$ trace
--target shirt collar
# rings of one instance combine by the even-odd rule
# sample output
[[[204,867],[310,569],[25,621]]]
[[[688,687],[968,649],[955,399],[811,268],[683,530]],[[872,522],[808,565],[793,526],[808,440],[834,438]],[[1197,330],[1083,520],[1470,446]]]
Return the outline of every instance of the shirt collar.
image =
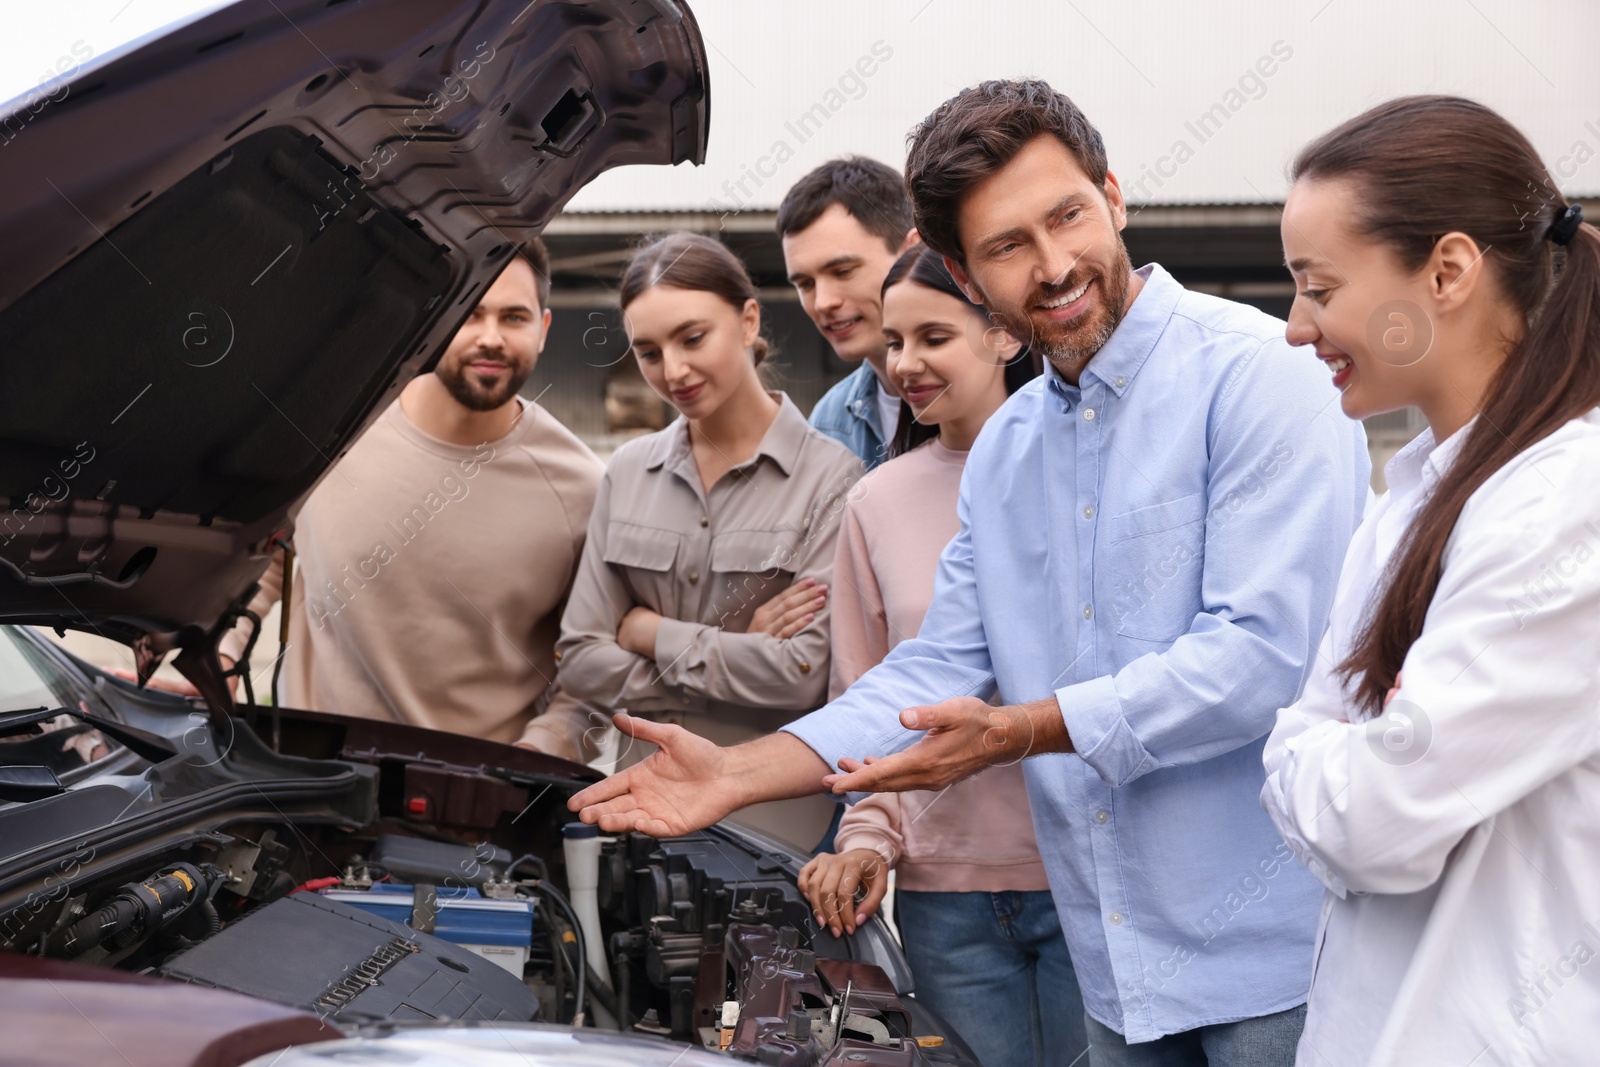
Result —
[[[1468,431],[1476,420],[1474,418],[1441,443],[1436,442],[1433,431],[1427,427],[1393,456],[1385,466],[1385,481],[1394,496],[1401,497],[1408,495],[1424,484],[1430,488],[1435,485],[1449,468],[1464,444]]]
[[[1124,395],[1164,332],[1184,289],[1160,264],[1150,263],[1134,271],[1144,283],[1133,303],[1101,350],[1093,355],[1083,369],[1083,376],[1092,376],[1104,384],[1119,398]],[[1060,387],[1071,388],[1046,359],[1046,374],[1050,376],[1052,389],[1060,393]]]
[[[863,363],[851,376],[851,384],[846,397],[846,407],[852,415],[873,423],[871,414],[877,402],[877,393],[879,386],[879,380],[876,373],[869,364]]]
[[[781,391],[767,394],[780,402],[780,410],[764,435],[752,459],[739,467],[748,466],[764,455],[771,459],[786,476],[792,473],[797,464],[809,426],[804,417],[790,399]],[[680,471],[693,469],[693,459],[689,441],[687,420],[681,415],[652,442],[646,468],[653,471],[665,467]]]

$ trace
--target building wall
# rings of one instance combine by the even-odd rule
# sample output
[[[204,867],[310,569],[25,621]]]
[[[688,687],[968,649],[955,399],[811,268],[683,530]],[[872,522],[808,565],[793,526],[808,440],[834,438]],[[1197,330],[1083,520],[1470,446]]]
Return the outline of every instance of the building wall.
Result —
[[[607,382],[620,377],[632,379],[632,395],[655,404],[661,426],[673,415],[639,380],[616,309],[613,285],[629,252],[649,234],[685,229],[716,233],[742,256],[760,288],[765,328],[776,344],[775,381],[805,413],[828,388],[853,369],[834,355],[805,315],[783,273],[781,245],[772,230],[770,213],[743,213],[732,228],[712,215],[668,212],[655,215],[563,216],[546,233],[554,271],[552,332],[544,355],[523,394],[538,401],[604,455],[641,429],[617,431],[606,409]],[[1252,305],[1283,319],[1295,293],[1282,262],[1278,207],[1272,205],[1154,206],[1135,212],[1124,235],[1134,265],[1158,261],[1188,287]],[[1397,412],[1366,421],[1376,491],[1384,488],[1382,466],[1424,425],[1415,412]],[[1600,204],[1585,205],[1600,215]]]
[[[631,433],[617,433],[606,409],[607,383],[621,377],[638,381],[636,363],[629,350],[612,294],[594,290],[570,295],[553,309],[551,333],[537,367],[522,394],[535,399],[598,451],[607,452]],[[775,346],[765,369],[772,387],[786,392],[805,413],[827,389],[853,368],[837,358],[812,325],[791,293],[763,298],[763,330]]]
[[[804,3],[689,0],[707,45],[713,119],[704,167],[624,168],[603,175],[573,198],[571,209],[745,211],[773,208],[793,181],[828,157],[858,151],[900,166],[908,130],[954,92],[987,78],[1040,76],[1074,99],[1102,132],[1112,168],[1133,203],[1248,203],[1283,199],[1286,164],[1306,141],[1385,99],[1418,92],[1467,95],[1498,109],[1527,133],[1568,195],[1600,194],[1600,64],[1593,60],[1593,43],[1600,35],[1600,5],[1588,0],[1311,0],[1098,0],[980,4],[954,0],[809,0]]]

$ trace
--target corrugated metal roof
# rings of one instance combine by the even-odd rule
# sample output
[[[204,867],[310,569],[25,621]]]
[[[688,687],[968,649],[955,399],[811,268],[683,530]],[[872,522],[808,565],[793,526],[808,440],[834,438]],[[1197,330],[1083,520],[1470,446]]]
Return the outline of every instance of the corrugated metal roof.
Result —
[[[689,0],[704,33],[711,65],[712,119],[705,167],[623,168],[601,176],[571,201],[573,211],[650,210],[714,212],[774,209],[791,182],[828,157],[856,151],[900,165],[907,129],[960,88],[988,77],[1041,76],[1074,98],[1103,132],[1114,170],[1135,204],[1210,204],[1279,202],[1286,191],[1284,171],[1295,150],[1312,137],[1379,101],[1407,93],[1442,92],[1471,96],[1497,108],[1530,136],[1569,196],[1600,194],[1600,67],[1592,53],[1600,32],[1600,5],[1587,0],[1218,0],[1180,4],[1164,0],[1046,0],[976,4],[966,0]]]

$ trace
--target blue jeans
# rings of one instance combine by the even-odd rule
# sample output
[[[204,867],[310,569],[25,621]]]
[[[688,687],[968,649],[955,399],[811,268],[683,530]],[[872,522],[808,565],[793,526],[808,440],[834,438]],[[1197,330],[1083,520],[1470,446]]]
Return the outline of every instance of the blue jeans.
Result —
[[[1295,1063],[1296,1049],[1305,1022],[1305,1004],[1286,1011],[1231,1023],[1204,1026],[1150,1042],[1128,1045],[1120,1034],[1086,1015],[1090,1044],[1089,1067],[1263,1067],[1291,1067]]]
[[[1050,892],[926,892],[901,890],[896,893],[894,914],[916,984],[916,998],[936,1011],[960,1034],[987,1067],[1085,1067],[1083,1053],[1087,1045],[1081,995]]]

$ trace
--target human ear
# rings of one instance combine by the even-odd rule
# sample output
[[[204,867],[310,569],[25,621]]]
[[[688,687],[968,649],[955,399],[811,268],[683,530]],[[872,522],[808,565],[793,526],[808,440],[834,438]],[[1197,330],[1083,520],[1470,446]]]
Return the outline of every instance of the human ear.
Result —
[[[1127,221],[1126,203],[1119,182],[1113,173],[1108,169],[1102,189],[1103,194],[1110,208],[1118,230],[1125,228]]]
[[[1458,230],[1446,234],[1437,241],[1426,267],[1429,293],[1438,301],[1441,311],[1459,307],[1472,297],[1485,274],[1482,261],[1485,252],[1472,237]]]
[[[747,348],[754,344],[760,332],[761,320],[759,304],[754,298],[750,298],[745,301],[741,314],[743,333],[743,344]]]
[[[975,304],[982,305],[983,301],[981,292],[960,263],[948,256],[941,257],[951,276],[968,300]]]
[[[986,330],[983,337],[984,347],[996,363],[1003,364],[1008,363],[1018,355],[1023,343],[998,324],[991,324]]]
[[[549,308],[542,310],[540,332],[535,355],[541,355],[549,336],[552,317],[552,312]]]

